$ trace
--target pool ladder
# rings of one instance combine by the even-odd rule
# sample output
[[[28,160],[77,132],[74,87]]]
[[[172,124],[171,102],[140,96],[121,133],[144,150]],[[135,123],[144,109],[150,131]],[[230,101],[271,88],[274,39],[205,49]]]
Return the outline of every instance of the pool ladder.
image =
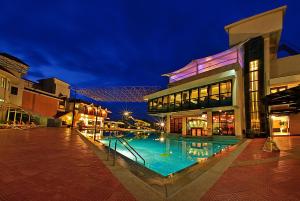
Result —
[[[116,140],[115,141],[114,150],[113,165],[115,165],[115,163],[117,151],[116,152],[117,147],[117,143],[120,142],[135,158],[136,163],[138,163],[138,156],[143,162],[144,167],[145,165],[145,159],[130,145],[127,141],[127,140],[122,137],[115,137]],[[107,160],[109,160],[110,153],[111,147],[111,139],[110,137],[109,142],[108,149]]]

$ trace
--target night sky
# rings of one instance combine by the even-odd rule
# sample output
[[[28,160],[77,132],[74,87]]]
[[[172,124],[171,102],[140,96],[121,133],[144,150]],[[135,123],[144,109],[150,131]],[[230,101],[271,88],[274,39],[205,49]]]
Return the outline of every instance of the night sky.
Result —
[[[31,66],[27,78],[34,80],[47,77],[57,77],[77,87],[135,86],[152,85],[166,87],[167,79],[159,75],[170,72],[183,66],[191,60],[215,54],[228,48],[228,36],[224,30],[224,26],[240,19],[284,5],[288,5],[282,37],[282,42],[288,43],[295,48],[300,49],[300,1],[294,0],[287,1],[273,0],[238,0],[198,1],[155,0],[147,1],[138,0],[78,1],[74,0],[64,1],[60,0],[42,1],[1,1],[0,11],[1,15],[0,22],[1,27],[0,36],[0,51],[8,53],[18,57]],[[113,112],[117,114],[123,108],[134,110],[133,104],[119,104],[114,106]],[[140,113],[140,117],[145,117],[145,107],[138,106]]]

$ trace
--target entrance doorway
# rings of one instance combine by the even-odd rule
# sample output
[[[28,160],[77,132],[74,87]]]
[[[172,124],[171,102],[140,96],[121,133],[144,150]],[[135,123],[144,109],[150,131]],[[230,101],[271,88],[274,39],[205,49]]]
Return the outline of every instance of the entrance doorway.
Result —
[[[274,116],[270,117],[272,118],[272,134],[275,135],[287,135],[291,134],[289,132],[289,116]]]
[[[193,136],[206,136],[208,134],[207,129],[207,114],[202,114],[201,116],[197,117],[188,117],[187,120],[187,134]]]

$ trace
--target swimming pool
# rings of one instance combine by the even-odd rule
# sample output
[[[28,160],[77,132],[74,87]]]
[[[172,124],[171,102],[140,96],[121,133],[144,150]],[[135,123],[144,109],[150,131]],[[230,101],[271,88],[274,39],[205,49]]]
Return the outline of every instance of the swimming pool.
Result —
[[[204,160],[210,157],[219,152],[223,149],[229,146],[236,144],[238,139],[219,140],[199,139],[195,139],[178,137],[166,136],[162,137],[159,133],[145,133],[139,134],[135,133],[131,133],[124,136],[124,139],[144,158],[145,162],[145,167],[163,176],[167,176],[171,174],[175,173],[195,164],[199,161]],[[117,145],[117,152],[121,154],[134,161],[136,160],[132,153],[130,153],[122,143],[118,142]],[[109,142],[109,137],[105,137],[104,139],[100,140],[104,145],[108,146]],[[111,147],[114,147],[116,138],[111,138]],[[137,156],[137,162],[143,165],[143,160]]]

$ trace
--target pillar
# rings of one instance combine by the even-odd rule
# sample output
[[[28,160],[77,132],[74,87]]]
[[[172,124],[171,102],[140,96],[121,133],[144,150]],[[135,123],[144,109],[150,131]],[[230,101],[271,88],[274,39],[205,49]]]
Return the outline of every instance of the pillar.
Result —
[[[270,39],[269,35],[264,37],[264,69],[265,77],[264,75],[265,81],[265,95],[271,94],[270,93],[270,64],[271,60],[270,55]]]
[[[10,114],[10,107],[8,108],[7,117],[7,124],[9,122]]]
[[[182,117],[182,135],[185,136],[187,135],[187,117]]]
[[[236,71],[236,76],[233,83],[233,94],[234,100],[233,104],[234,108],[235,126],[235,135],[238,136],[242,136],[243,134],[243,129],[245,132],[245,119],[244,112],[245,106],[244,108],[245,103],[244,98],[244,90],[243,73],[241,69],[240,69]]]
[[[15,125],[16,121],[17,110],[15,108],[14,119],[13,123],[14,122]]]
[[[170,123],[171,115],[168,114],[166,117],[166,121],[165,128],[167,133],[170,133],[171,132],[170,127]]]
[[[19,121],[21,125],[22,123],[22,118],[23,114],[22,116],[23,112],[21,112],[20,116],[20,120]]]
[[[212,136],[213,132],[212,117],[212,111],[210,110],[211,111],[207,111],[207,134],[208,136]]]

